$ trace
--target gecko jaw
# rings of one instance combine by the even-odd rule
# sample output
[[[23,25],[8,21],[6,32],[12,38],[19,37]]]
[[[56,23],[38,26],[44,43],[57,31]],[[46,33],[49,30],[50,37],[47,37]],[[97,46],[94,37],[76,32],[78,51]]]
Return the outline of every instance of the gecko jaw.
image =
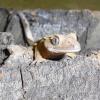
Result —
[[[50,48],[49,46],[48,50],[52,52],[59,53],[74,52],[78,52],[82,49],[81,48],[80,44],[77,45],[73,47],[75,48],[68,48],[70,49],[66,48],[68,49],[64,48]]]

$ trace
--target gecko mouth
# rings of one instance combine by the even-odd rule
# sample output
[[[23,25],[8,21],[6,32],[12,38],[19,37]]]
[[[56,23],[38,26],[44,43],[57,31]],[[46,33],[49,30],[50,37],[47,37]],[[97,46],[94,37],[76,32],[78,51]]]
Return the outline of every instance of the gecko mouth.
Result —
[[[73,52],[79,52],[81,49],[80,44],[75,46],[73,47],[75,48],[62,48],[64,49],[60,48],[48,48],[49,51],[57,53],[63,53],[70,52],[68,53]]]

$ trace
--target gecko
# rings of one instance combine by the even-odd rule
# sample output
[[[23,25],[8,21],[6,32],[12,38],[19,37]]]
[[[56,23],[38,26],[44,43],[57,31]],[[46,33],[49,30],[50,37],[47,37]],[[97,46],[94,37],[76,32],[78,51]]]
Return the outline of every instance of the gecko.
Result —
[[[35,60],[40,62],[45,60],[48,59],[57,59],[64,56],[65,55],[69,56],[69,57],[73,58],[77,55],[75,53],[80,51],[81,49],[80,43],[78,41],[76,33],[62,34],[55,34],[46,36],[34,42],[34,41],[31,30],[30,29],[29,23],[26,18],[24,14],[21,12],[19,12],[18,15],[21,20],[21,22],[24,28],[24,32],[26,33],[24,33],[29,44],[32,48],[33,54],[33,56]],[[18,53],[14,50],[16,49],[11,49],[15,46],[11,46],[13,47],[9,49],[11,51],[12,50],[12,54],[13,54],[17,55],[15,54]]]
[[[81,49],[80,43],[77,40],[76,34],[74,33],[69,33],[71,34],[64,35],[58,34],[52,35],[42,38],[39,40],[33,43],[33,45],[28,47],[24,47],[20,45],[12,45],[8,46],[8,49],[10,53],[12,58],[15,59],[13,58],[17,59],[21,57],[23,57],[23,55],[26,55],[28,58],[27,54],[28,55],[32,58],[31,56],[33,56],[33,60],[39,62],[41,62],[47,60],[57,60],[61,58],[66,55],[72,58],[75,58],[76,56],[76,54],[75,53],[80,51]]]

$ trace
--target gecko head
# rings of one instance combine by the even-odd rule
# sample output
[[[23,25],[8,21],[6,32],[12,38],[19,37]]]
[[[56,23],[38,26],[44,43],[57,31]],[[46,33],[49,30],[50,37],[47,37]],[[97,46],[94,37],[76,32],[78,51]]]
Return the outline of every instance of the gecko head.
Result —
[[[68,53],[73,52],[71,53],[75,52],[79,52],[81,49],[80,43],[77,41],[77,37],[75,33],[71,33],[66,35],[56,34],[51,36],[45,39],[44,46],[45,44],[45,46],[48,50],[48,51],[56,53]]]

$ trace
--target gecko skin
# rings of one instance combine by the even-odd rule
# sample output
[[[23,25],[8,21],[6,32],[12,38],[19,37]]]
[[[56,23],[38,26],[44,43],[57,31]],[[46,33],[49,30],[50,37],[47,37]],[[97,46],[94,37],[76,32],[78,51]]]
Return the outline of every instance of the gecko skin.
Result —
[[[34,46],[33,44],[33,46],[35,53],[34,52],[35,56],[35,59],[38,59],[36,60],[44,58],[47,59],[55,59],[60,57],[66,54],[68,56],[72,58],[73,58],[76,56],[74,55],[77,51],[78,53],[81,49],[80,43],[77,41],[77,38],[75,33],[71,33],[67,35],[63,35],[57,34],[46,37],[36,42]]]
[[[19,12],[18,15],[21,20],[21,22],[24,28],[24,32],[26,33],[24,33],[28,42],[32,47],[33,45],[34,58],[38,60],[47,59],[51,59],[58,58],[58,57],[66,54],[71,57],[73,58],[73,54],[76,52],[78,52],[82,49],[81,48],[80,44],[77,39],[76,33],[70,33],[66,35],[56,34],[48,36],[45,37],[35,42],[32,40],[34,40],[32,34],[31,30],[30,29],[29,23],[26,18],[24,14],[21,12]]]

